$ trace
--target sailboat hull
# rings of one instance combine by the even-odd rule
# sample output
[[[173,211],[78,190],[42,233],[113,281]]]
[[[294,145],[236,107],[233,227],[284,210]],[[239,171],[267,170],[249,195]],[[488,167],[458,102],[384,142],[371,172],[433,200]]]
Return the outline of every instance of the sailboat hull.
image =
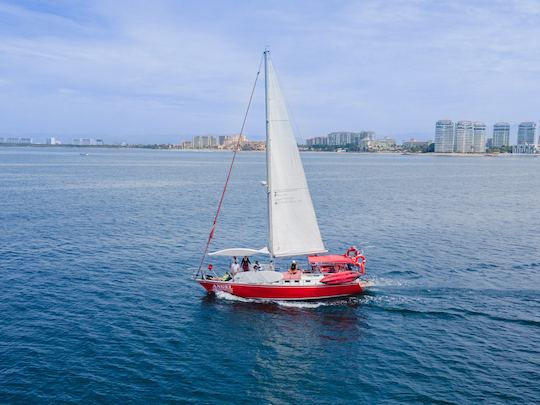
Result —
[[[197,280],[202,287],[209,293],[224,292],[243,298],[269,300],[297,300],[301,301],[308,300],[316,300],[357,295],[362,293],[364,288],[361,281],[357,281],[349,283],[336,285],[291,286],[263,284],[243,284],[231,282],[208,280]]]

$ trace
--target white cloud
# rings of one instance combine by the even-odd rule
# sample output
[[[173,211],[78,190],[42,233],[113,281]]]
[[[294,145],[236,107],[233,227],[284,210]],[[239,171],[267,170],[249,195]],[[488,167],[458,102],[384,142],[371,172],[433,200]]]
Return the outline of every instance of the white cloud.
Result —
[[[159,1],[155,2],[110,2],[76,3],[68,10],[37,11],[0,3],[0,12],[10,24],[0,28],[0,77],[10,84],[0,96],[0,105],[5,106],[4,124],[13,132],[37,132],[45,127],[54,131],[77,132],[81,127],[104,133],[163,134],[163,139],[175,133],[231,133],[237,130],[261,52],[265,45],[271,45],[278,72],[291,110],[304,137],[339,129],[371,129],[383,134],[420,132],[431,133],[434,120],[442,117],[479,119],[488,121],[534,119],[536,113],[533,98],[540,88],[536,78],[540,70],[539,11],[538,2],[436,2],[418,1],[314,2],[305,3],[237,4]],[[259,133],[263,131],[260,91],[248,131]],[[33,120],[24,119],[32,109]]]

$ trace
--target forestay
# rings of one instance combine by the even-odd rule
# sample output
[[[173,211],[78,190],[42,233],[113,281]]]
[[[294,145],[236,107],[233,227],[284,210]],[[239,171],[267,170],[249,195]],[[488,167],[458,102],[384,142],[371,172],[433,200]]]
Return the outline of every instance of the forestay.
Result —
[[[282,257],[300,255],[306,255],[326,252],[321,236],[293,130],[289,120],[287,109],[268,52],[266,52],[266,78],[267,152],[267,175],[269,222],[269,252],[276,257]]]

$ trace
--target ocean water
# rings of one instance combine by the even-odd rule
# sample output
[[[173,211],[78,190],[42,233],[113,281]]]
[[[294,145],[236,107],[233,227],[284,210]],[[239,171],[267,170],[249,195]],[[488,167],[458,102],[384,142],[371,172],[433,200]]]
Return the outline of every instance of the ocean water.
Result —
[[[354,154],[302,154],[323,236],[329,249],[340,253],[353,243],[365,246],[370,290],[362,297],[321,303],[257,303],[223,295],[211,297],[189,278],[201,255],[231,155],[227,153],[86,149],[88,157],[71,148],[1,148],[0,153],[0,403],[73,402],[98,403],[145,403],[168,402],[203,403],[535,403],[540,396],[540,157],[452,157]],[[265,245],[266,230],[263,153],[240,153],[213,248]]]

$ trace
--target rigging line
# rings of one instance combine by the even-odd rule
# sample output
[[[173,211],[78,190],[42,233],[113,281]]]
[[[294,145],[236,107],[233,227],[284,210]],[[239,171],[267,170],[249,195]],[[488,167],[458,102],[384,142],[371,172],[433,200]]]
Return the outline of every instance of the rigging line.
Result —
[[[233,150],[233,156],[228,171],[224,186],[218,205],[215,217],[208,238],[203,255],[194,278],[198,276],[201,270],[208,252],[209,247],[214,235],[218,219],[224,199],[235,161],[238,150],[239,150],[242,137],[247,119],[251,106],[258,79],[259,78],[262,66],[264,53],[261,58],[256,76],[250,95],[248,104],[246,109],[241,127],[236,144]]]

